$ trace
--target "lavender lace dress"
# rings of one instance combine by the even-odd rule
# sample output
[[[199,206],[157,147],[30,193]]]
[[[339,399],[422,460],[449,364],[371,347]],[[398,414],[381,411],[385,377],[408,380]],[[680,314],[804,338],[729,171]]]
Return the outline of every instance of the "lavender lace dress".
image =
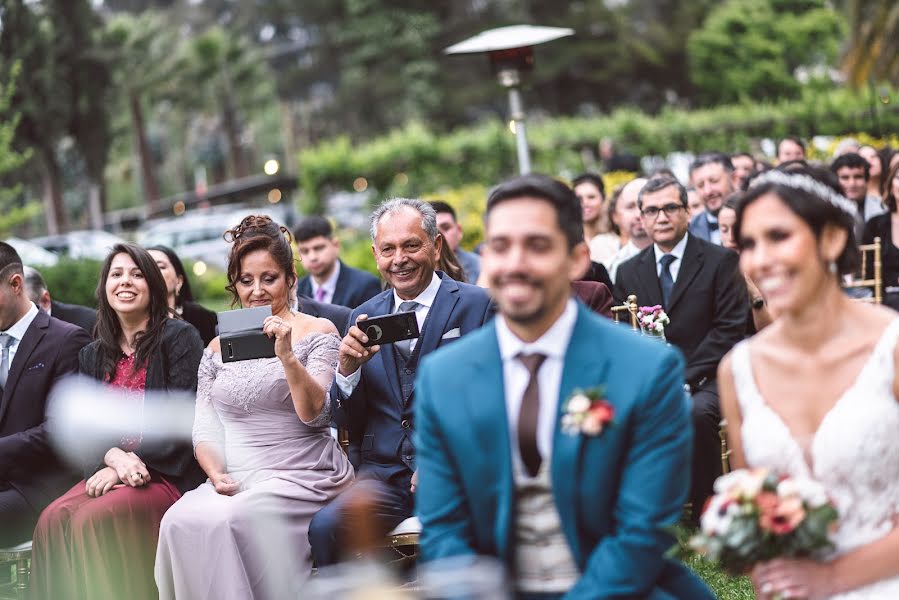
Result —
[[[162,599],[270,599],[296,597],[296,592],[312,568],[307,528],[314,514],[352,483],[353,468],[329,432],[330,412],[327,400],[320,415],[308,423],[301,421],[295,412],[284,370],[278,358],[253,360],[223,364],[220,355],[207,349],[199,367],[197,404],[193,435],[194,446],[203,442],[217,444],[223,451],[228,472],[241,483],[240,491],[232,496],[219,495],[209,481],[184,495],[162,518],[154,575]],[[294,354],[325,390],[329,388],[335,373],[340,339],[334,334],[312,334],[293,344]]]

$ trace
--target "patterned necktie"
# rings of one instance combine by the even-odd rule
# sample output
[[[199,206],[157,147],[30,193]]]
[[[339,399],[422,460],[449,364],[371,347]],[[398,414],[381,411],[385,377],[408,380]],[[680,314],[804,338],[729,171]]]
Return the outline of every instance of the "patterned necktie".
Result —
[[[404,360],[408,361],[412,351],[412,339],[407,339],[405,340],[401,340],[395,343],[396,348],[404,359]],[[414,311],[421,304],[414,301],[403,301],[399,306],[397,312],[403,312]]]
[[[660,259],[661,269],[659,278],[662,294],[664,309],[669,310],[669,302],[674,282],[670,269],[671,264],[676,260],[676,257],[670,254],[665,254]]]
[[[8,376],[10,366],[9,353],[10,353],[9,349],[15,338],[7,334],[0,334],[0,393],[2,393],[3,388],[5,388]]]
[[[316,290],[315,295],[315,299],[319,302],[324,302],[326,291],[323,287],[320,287]]]
[[[540,404],[539,397],[538,371],[546,358],[543,354],[533,353],[535,354],[520,354],[516,357],[522,362],[529,372],[530,376],[529,381],[522,398],[517,428],[519,451],[526,470],[531,477],[537,476],[542,460],[537,442],[538,421]]]

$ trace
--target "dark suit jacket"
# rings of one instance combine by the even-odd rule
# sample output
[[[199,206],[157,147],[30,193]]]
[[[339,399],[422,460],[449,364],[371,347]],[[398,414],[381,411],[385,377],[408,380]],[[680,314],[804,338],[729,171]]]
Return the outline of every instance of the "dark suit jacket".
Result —
[[[79,326],[92,336],[97,317],[96,310],[85,306],[63,303],[51,299],[51,310],[52,316],[60,320]]]
[[[348,329],[349,318],[352,311],[350,308],[341,305],[333,304],[329,304],[318,302],[307,296],[298,296],[298,308],[300,312],[316,317],[325,318],[329,320],[334,324],[342,337]]]
[[[199,334],[204,346],[208,345],[212,339],[216,337],[217,333],[217,314],[194,302],[190,301],[183,303],[182,317],[185,322],[192,324]]]
[[[701,212],[692,218],[689,225],[689,233],[694,236],[703,240],[709,242],[711,238],[711,229],[705,212]]]
[[[746,288],[738,267],[738,255],[732,251],[689,235],[677,279],[672,290],[670,304],[665,309],[671,321],[665,332],[667,341],[679,348],[687,359],[686,381],[695,386],[702,378],[715,379],[718,362],[744,336],[749,309]],[[653,244],[620,266],[616,280],[615,297],[622,301],[630,294],[636,294],[640,306],[662,304],[661,288],[658,279]]]
[[[0,403],[0,479],[10,484],[39,512],[78,481],[78,474],[65,466],[50,446],[45,414],[48,395],[54,384],[67,375],[77,372],[79,351],[92,340],[85,330],[39,311],[23,337],[14,356]]]
[[[609,288],[604,284],[592,281],[574,281],[572,284],[572,290],[573,294],[595,313],[611,319],[612,315],[613,295]]]
[[[150,391],[186,391],[195,396],[199,365],[203,352],[203,344],[196,329],[185,321],[174,319],[167,319],[160,349],[151,359],[147,367],[145,390]],[[194,459],[192,440],[173,440],[158,432],[145,432],[149,439],[166,441],[144,442],[135,452],[148,467],[162,474],[182,492],[198,487],[205,477]],[[83,348],[78,358],[80,372],[98,380],[103,380],[98,350],[99,340]],[[119,439],[109,439],[96,454],[87,459],[83,473],[86,479],[104,466],[102,456],[111,448],[119,445]],[[175,394],[171,396],[153,395],[145,398],[145,411],[154,410],[164,411],[173,403],[183,402],[185,397]]]
[[[364,271],[350,267],[340,261],[340,270],[336,284],[333,298],[331,303],[348,307],[353,309],[382,292],[379,279]],[[311,275],[307,275],[299,280],[297,290],[298,294],[309,297],[313,297]]]
[[[350,456],[355,458],[357,448],[361,463],[357,467],[357,474],[362,473],[387,481],[398,475],[412,475],[400,449],[414,443],[412,426],[413,412],[413,398],[403,401],[396,361],[392,345],[386,345],[362,367],[360,381],[348,398],[335,382],[331,390],[332,412],[336,426],[350,430]],[[416,352],[422,357],[478,328],[493,316],[493,306],[485,290],[476,286],[455,281],[439,271],[442,282],[423,327]],[[386,290],[353,311],[349,323],[354,323],[357,316],[364,313],[371,317],[393,313],[394,307],[393,290]]]

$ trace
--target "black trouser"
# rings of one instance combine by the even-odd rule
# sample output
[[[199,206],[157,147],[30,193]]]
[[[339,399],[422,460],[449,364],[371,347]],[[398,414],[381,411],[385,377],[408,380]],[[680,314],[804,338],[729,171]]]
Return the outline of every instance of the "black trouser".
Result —
[[[721,463],[721,445],[719,432],[721,417],[717,381],[712,379],[701,383],[692,389],[692,416],[694,427],[694,437],[691,484],[689,498],[692,505],[692,522],[697,525],[706,500],[712,495],[714,480],[722,474]]]
[[[39,515],[19,492],[4,482],[0,481],[0,547],[10,547],[31,540],[34,529]]]

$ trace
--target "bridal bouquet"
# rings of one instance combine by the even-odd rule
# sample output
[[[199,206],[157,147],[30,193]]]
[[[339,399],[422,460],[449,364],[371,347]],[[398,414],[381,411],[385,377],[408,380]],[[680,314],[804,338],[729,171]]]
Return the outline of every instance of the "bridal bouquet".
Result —
[[[828,535],[835,526],[838,514],[821,485],[811,480],[781,476],[767,469],[741,469],[720,477],[715,483],[715,495],[708,501],[702,515],[700,532],[690,539],[689,546],[709,560],[717,562],[727,571],[733,574],[744,574],[756,564],[777,558],[809,557],[833,547]]]
[[[639,307],[637,314],[638,321],[642,332],[646,335],[653,337],[665,338],[665,327],[671,322],[661,305],[649,306]]]

